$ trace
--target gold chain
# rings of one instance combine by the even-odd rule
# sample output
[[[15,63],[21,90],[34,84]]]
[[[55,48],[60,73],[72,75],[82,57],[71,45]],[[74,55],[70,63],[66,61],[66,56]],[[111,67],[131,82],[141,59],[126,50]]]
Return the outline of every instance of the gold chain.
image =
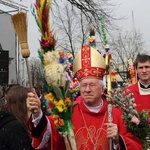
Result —
[[[94,150],[96,150],[97,149],[96,144],[97,146],[97,142],[101,132],[102,128],[103,125],[106,117],[106,111],[101,125],[99,136],[96,138],[96,140],[95,144],[90,133],[88,129],[87,124],[85,118],[81,109],[79,108],[84,122],[84,124],[86,128],[87,132],[94,147]]]

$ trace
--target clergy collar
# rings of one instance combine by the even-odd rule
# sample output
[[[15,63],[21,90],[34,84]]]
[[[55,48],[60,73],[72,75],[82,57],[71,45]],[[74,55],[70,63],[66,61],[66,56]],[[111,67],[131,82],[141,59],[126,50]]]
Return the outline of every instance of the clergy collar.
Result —
[[[144,85],[139,82],[140,87],[144,89],[149,89],[150,88],[150,84],[148,85]]]
[[[142,89],[141,84],[142,83],[138,82],[139,92],[140,95],[150,95],[150,88],[143,88]],[[147,85],[147,87],[148,87],[148,86]]]

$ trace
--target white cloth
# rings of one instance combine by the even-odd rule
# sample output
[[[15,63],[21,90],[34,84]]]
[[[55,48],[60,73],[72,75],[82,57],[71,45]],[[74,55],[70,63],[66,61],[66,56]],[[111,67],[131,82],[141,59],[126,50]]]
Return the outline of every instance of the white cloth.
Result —
[[[140,87],[140,83],[138,82],[139,91],[140,95],[150,95],[150,88],[146,89]]]

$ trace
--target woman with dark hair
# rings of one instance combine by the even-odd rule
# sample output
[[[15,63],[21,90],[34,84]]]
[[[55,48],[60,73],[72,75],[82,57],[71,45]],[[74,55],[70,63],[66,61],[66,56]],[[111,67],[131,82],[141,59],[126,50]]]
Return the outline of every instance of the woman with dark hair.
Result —
[[[27,126],[28,118],[28,110],[26,104],[26,100],[28,91],[27,88],[26,88],[22,86],[16,85],[11,87],[5,91],[5,95],[3,100],[2,98],[0,101],[0,150],[33,150],[31,143],[30,134]]]

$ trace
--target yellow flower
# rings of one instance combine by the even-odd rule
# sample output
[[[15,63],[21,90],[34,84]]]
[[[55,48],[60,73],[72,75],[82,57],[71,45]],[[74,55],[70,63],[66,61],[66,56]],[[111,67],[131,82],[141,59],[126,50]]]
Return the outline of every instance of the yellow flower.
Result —
[[[55,101],[55,106],[58,110],[60,112],[64,112],[62,111],[66,112],[67,111],[67,107],[65,105],[63,100],[58,100],[60,101]]]
[[[57,115],[53,115],[52,117],[54,118],[54,123],[56,126],[56,127],[60,126],[64,126],[64,120],[62,119]]]
[[[54,97],[52,93],[47,93],[49,94],[45,94],[47,95],[45,96],[47,100],[52,101],[50,102],[54,101]]]
[[[71,106],[72,104],[72,102],[70,98],[68,97],[67,96],[64,100],[65,105]]]

